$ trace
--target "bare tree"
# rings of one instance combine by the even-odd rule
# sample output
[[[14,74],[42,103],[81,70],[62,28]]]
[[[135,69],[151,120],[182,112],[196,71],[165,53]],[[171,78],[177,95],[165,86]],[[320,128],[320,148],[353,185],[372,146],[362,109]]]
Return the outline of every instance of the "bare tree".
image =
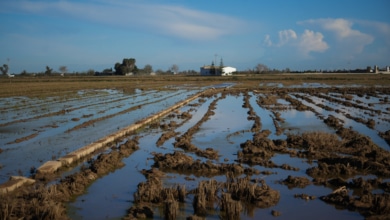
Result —
[[[64,75],[67,71],[67,67],[65,66],[60,66],[59,69],[60,73],[61,71],[61,76],[65,76]]]
[[[173,74],[177,74],[179,70],[179,69],[178,65],[174,64],[170,67],[170,71],[174,72],[173,73]]]
[[[93,69],[89,69],[87,72],[87,75],[91,75],[91,76],[95,74],[95,71]]]
[[[257,66],[255,68],[258,74],[259,73],[264,73],[269,71],[269,68],[264,64],[257,64]]]
[[[145,74],[149,74],[153,72],[153,69],[151,65],[150,64],[146,64],[143,70]]]

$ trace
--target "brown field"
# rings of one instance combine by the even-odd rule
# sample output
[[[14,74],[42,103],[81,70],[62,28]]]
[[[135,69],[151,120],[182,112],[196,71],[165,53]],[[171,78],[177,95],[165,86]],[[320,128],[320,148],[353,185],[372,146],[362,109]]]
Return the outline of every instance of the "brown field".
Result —
[[[0,97],[20,96],[37,97],[56,95],[61,95],[77,91],[81,89],[113,89],[126,90],[135,88],[152,89],[156,89],[161,88],[166,85],[173,85],[190,84],[198,86],[212,85],[219,82],[233,82],[238,83],[236,87],[255,89],[259,87],[259,83],[281,83],[285,86],[298,85],[305,83],[319,83],[329,85],[350,85],[379,86],[386,86],[390,85],[390,74],[275,74],[273,75],[263,74],[261,75],[240,75],[225,77],[180,76],[133,76],[129,77],[121,76],[110,76],[106,77],[88,76],[71,76],[61,77],[57,76],[49,77],[18,77],[12,78],[0,77]]]

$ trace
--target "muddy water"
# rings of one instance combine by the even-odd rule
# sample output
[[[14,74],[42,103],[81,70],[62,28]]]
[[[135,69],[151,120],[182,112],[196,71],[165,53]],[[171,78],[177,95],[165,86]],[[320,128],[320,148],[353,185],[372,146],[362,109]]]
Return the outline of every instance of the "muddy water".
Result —
[[[161,146],[157,148],[156,143],[162,131],[161,128],[141,130],[137,135],[141,136],[139,141],[140,149],[125,160],[126,166],[98,180],[89,188],[87,193],[79,197],[69,205],[69,214],[72,219],[117,219],[125,215],[127,209],[133,205],[133,195],[136,191],[137,183],[145,181],[145,177],[139,173],[142,169],[149,170],[153,164],[153,153],[170,153],[183,150],[173,147],[174,138],[169,139]],[[273,209],[283,213],[278,219],[327,219],[331,218],[340,219],[362,219],[360,214],[346,210],[339,210],[317,199],[309,200],[294,198],[295,194],[307,193],[317,198],[332,192],[330,188],[310,184],[304,188],[290,188],[279,183],[290,175],[304,177],[311,179],[304,171],[317,163],[309,162],[305,159],[293,157],[286,154],[275,154],[271,159],[276,165],[288,164],[300,170],[294,171],[277,168],[268,168],[256,165],[252,167],[260,171],[271,170],[274,174],[269,175],[257,174],[250,178],[265,180],[268,186],[280,192],[281,198],[275,206],[263,209],[247,206],[241,215],[241,219],[275,219],[270,213]],[[252,138],[253,133],[250,131],[253,121],[246,120],[248,108],[243,108],[243,94],[238,95],[229,95],[219,100],[214,110],[215,114],[202,124],[192,138],[192,143],[202,149],[209,147],[218,150],[220,156],[218,160],[213,160],[214,163],[233,163],[237,158],[237,153],[240,149],[240,144]],[[293,109],[281,111],[281,116],[285,121],[280,125],[288,132],[322,131],[334,133],[334,129],[328,127],[311,111],[300,112]],[[167,173],[162,182],[166,187],[178,184],[185,184],[187,189],[195,189],[200,181],[210,179],[206,177],[191,174]],[[286,133],[277,136],[272,116],[272,112],[256,104],[257,96],[252,94],[250,101],[257,115],[261,118],[262,128],[270,130],[272,139],[285,139]],[[192,118],[174,130],[183,133],[195,124],[202,118],[211,102],[221,97],[217,95],[209,98],[199,106],[191,107]],[[188,196],[185,203],[180,206],[181,219],[194,213],[191,196]],[[153,206],[154,214],[154,219],[163,219],[163,211],[157,206]],[[206,219],[219,219],[218,212],[210,212]],[[211,178],[219,181],[225,181],[227,177],[218,175]],[[191,157],[204,161],[208,161],[188,151]],[[180,109],[181,113],[191,108],[187,106]],[[165,118],[162,123],[173,119]],[[284,105],[289,104],[280,100]],[[199,101],[195,100],[192,104]]]

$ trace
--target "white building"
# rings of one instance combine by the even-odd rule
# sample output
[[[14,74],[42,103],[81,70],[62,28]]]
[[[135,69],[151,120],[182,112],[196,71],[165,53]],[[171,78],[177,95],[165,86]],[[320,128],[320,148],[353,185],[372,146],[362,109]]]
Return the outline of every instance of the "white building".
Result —
[[[228,76],[231,75],[238,70],[235,69],[237,68],[231,67],[225,66],[227,67],[223,67],[222,70],[222,74],[220,75],[224,76]]]
[[[200,68],[200,74],[203,76],[229,76],[233,74],[233,73],[237,71],[236,68],[232,67],[228,67],[228,66],[220,68],[221,67],[209,66],[204,66]]]

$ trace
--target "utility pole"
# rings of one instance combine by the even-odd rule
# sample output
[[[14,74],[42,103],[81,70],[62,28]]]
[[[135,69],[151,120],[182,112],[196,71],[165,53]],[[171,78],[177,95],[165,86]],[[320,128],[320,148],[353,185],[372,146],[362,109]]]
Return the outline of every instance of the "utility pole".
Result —
[[[8,74],[9,66],[10,58],[7,58],[7,66],[8,66],[7,70],[7,74]]]

